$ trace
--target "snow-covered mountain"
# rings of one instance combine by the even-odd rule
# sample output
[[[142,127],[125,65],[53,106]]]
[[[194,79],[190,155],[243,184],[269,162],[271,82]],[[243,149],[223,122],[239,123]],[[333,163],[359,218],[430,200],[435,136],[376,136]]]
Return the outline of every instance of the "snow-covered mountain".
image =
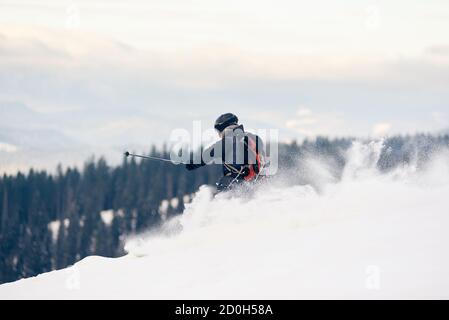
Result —
[[[86,160],[92,156],[98,157],[103,156],[107,157],[109,165],[118,165],[122,160],[123,151],[130,149],[140,152],[146,152],[150,150],[151,144],[169,138],[169,132],[165,119],[149,114],[128,116],[125,111],[119,112],[112,110],[100,112],[94,108],[65,109],[49,111],[38,111],[21,102],[7,101],[0,100],[0,175],[5,172],[15,174],[18,170],[26,171],[31,168],[42,169],[53,172],[60,163],[66,166],[82,166]],[[158,124],[153,124],[149,119],[155,120]]]
[[[125,245],[129,255],[116,259],[89,257],[67,269],[0,286],[0,299],[28,298],[85,299],[101,298],[148,299],[174,298],[189,299],[229,299],[354,298],[368,299],[414,298],[449,298],[449,215],[447,209],[447,199],[449,195],[449,166],[446,153],[436,156],[425,168],[403,167],[387,174],[380,174],[374,169],[381,148],[375,143],[368,145],[356,144],[348,153],[348,163],[342,181],[333,183],[325,166],[314,163],[310,168],[322,184],[322,191],[318,194],[310,186],[288,186],[288,180],[260,188],[255,195],[247,197],[220,195],[213,200],[209,189],[202,188],[182,216],[170,221],[158,232],[130,237]]]
[[[51,172],[55,170],[58,164],[62,163],[66,166],[81,166],[92,154],[97,156],[106,155],[112,164],[116,164],[121,160],[122,150],[107,143],[98,143],[92,144],[76,136],[77,128],[77,123],[82,124],[82,119],[75,120],[78,116],[72,118],[70,112],[64,116],[57,114],[38,112],[21,103],[0,101],[0,175],[5,172],[14,174],[19,170],[28,172],[29,168],[40,169],[46,169]]]

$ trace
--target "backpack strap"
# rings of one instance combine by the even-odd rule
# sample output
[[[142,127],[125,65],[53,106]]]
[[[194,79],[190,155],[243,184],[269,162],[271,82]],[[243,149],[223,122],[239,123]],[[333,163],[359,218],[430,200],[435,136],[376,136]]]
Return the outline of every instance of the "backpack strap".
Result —
[[[245,136],[244,141],[246,147],[248,151],[249,154],[250,151],[253,155],[253,157],[248,157],[248,167],[249,171],[248,174],[243,178],[247,181],[257,180],[258,177],[264,165],[264,161],[263,158],[259,152],[257,142],[253,138],[249,136]],[[252,159],[256,159],[255,160],[254,164]]]

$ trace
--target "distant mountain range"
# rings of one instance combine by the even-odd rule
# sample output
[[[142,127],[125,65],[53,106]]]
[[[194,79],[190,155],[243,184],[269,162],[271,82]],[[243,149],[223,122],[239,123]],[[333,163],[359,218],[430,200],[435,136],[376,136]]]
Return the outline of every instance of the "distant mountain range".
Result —
[[[57,129],[52,118],[46,114],[35,111],[21,103],[9,102],[0,102],[0,144],[4,147],[0,149],[0,173],[6,172],[13,173],[19,170],[27,170],[31,167],[43,168],[51,170],[55,169],[58,163],[62,163],[66,165],[77,165],[82,164],[88,156],[94,154],[93,150],[84,144],[68,136],[62,131]]]

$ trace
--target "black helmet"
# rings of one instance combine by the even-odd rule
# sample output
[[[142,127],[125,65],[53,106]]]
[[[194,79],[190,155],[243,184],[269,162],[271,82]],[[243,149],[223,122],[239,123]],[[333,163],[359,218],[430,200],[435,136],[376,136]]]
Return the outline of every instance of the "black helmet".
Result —
[[[229,126],[231,125],[238,124],[238,117],[235,115],[231,113],[227,113],[222,115],[216,120],[214,128],[220,132],[221,132]]]

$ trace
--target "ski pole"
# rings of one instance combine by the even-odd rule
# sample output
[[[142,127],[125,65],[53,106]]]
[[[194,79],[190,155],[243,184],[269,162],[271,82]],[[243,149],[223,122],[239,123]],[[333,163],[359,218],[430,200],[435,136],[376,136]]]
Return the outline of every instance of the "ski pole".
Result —
[[[158,157],[150,156],[146,156],[135,154],[133,154],[127,151],[123,154],[127,157],[132,156],[132,157],[136,157],[149,160],[155,160],[159,161],[168,162],[175,164],[177,164],[176,163],[169,159],[162,158]],[[181,164],[183,163],[178,163]]]

